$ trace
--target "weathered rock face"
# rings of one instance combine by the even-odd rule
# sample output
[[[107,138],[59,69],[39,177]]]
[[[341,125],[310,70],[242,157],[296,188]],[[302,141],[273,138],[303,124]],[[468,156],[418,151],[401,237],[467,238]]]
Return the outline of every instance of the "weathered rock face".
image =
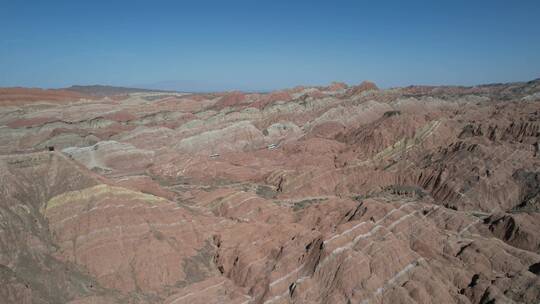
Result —
[[[215,105],[216,107],[221,108],[228,107],[232,107],[240,104],[246,99],[246,95],[244,93],[240,92],[230,92],[232,93],[228,93],[219,99],[219,100]]]
[[[201,152],[207,154],[208,152],[215,153],[221,153],[229,151],[245,151],[259,148],[264,144],[263,133],[247,121],[241,121],[222,129],[209,131],[183,139],[179,142],[176,148],[183,153],[200,154]]]
[[[95,171],[100,172],[124,171],[135,172],[141,172],[152,164],[152,159],[154,155],[153,151],[138,149],[130,144],[113,141],[103,141],[91,146],[79,148],[67,148],[61,151],[78,162]]]
[[[162,198],[118,187],[105,185],[99,185],[61,194],[50,199],[44,208],[44,213],[52,233],[54,242],[59,245],[58,259],[81,265],[105,287],[126,292],[140,291],[144,293],[153,294],[178,285],[191,283],[209,276],[215,271],[209,264],[213,254],[213,246],[209,243],[205,243],[220,226],[213,220],[183,206]]]
[[[75,92],[29,90],[30,97],[12,98],[13,91],[0,91],[0,137],[0,303],[238,303],[540,303],[540,81],[476,87],[414,87],[380,90],[368,81],[352,88],[338,82],[326,87],[302,87],[265,94],[233,93],[188,95],[153,92],[127,93],[121,97],[85,97]]]
[[[360,94],[364,92],[376,90],[378,90],[378,88],[375,83],[369,81],[365,81],[357,85],[352,87],[348,90],[347,95],[351,96]]]
[[[0,293],[3,303],[24,303],[49,302],[64,303],[76,298],[101,294],[115,296],[114,292],[104,290],[96,280],[72,263],[55,258],[56,247],[48,228],[48,223],[42,212],[43,202],[66,191],[71,191],[99,184],[99,180],[63,156],[44,152],[18,156],[1,156],[0,161],[0,192],[2,196],[0,207],[1,228],[0,233],[0,244],[2,249],[0,259]]]

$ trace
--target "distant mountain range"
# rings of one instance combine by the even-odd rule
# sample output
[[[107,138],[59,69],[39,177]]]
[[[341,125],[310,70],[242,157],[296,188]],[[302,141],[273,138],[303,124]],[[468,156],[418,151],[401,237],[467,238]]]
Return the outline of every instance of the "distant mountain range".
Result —
[[[107,96],[128,94],[133,93],[156,92],[174,92],[172,91],[158,90],[150,89],[146,89],[126,87],[122,87],[103,85],[74,85],[63,90],[75,92],[80,93],[86,95],[102,97]]]

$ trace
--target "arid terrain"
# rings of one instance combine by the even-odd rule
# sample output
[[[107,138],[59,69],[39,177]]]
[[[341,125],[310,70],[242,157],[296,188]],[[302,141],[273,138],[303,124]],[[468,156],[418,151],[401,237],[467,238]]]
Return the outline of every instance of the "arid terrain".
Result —
[[[0,88],[0,303],[55,303],[88,304],[123,303],[207,304],[334,303],[540,303],[540,79],[528,82],[464,87],[414,86],[381,90],[369,81],[352,87],[338,82],[324,87],[301,87],[268,93],[246,93],[238,92],[195,94],[102,87],[73,87],[63,90]]]

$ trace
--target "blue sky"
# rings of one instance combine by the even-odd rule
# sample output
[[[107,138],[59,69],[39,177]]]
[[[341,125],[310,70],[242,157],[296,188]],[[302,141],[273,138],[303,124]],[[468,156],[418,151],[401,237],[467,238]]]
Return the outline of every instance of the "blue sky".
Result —
[[[402,86],[413,84],[456,84],[471,85],[483,83],[531,80],[540,76],[540,1],[433,1],[233,1],[113,1],[13,1],[0,0],[0,86],[62,87],[74,84],[101,84],[150,87],[196,91],[219,90],[268,90],[304,84],[325,84],[335,80],[352,84],[371,79],[381,87]]]

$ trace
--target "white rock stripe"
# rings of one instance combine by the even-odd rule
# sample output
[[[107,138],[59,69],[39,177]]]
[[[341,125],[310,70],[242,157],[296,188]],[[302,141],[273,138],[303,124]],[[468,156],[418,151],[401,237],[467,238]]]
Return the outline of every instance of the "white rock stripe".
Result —
[[[190,157],[184,166],[182,170],[177,173],[177,177],[178,176],[181,174],[183,175],[189,166],[193,159],[193,157]]]
[[[458,236],[460,236],[474,225],[480,222],[482,220],[480,219],[475,219],[477,220],[473,221],[461,230],[459,231]]]
[[[337,238],[349,233],[362,226],[368,224],[368,222],[364,221],[346,230],[339,234],[337,234],[333,236],[327,240],[324,241],[324,244],[326,244],[332,241]]]
[[[283,281],[296,274],[304,267],[305,263],[304,263],[286,275],[282,277],[271,282],[269,286],[272,287],[276,284],[277,284]]]
[[[390,287],[394,285],[397,281],[400,278],[412,270],[416,267],[421,263],[425,261],[423,258],[421,258],[417,260],[412,262],[407,265],[384,283],[381,287],[377,288],[369,297],[369,298],[362,301],[361,304],[366,304],[370,303],[370,302],[373,297],[377,297],[382,295],[384,291],[385,291]]]
[[[279,295],[273,297],[269,299],[264,302],[263,303],[263,304],[267,304],[274,303],[282,298],[288,294],[288,290],[285,291],[285,292]]]
[[[251,200],[254,199],[258,198],[258,196],[252,196],[250,197],[249,197],[241,201],[237,204],[228,204],[230,208],[236,208],[240,206],[246,202]]]
[[[353,247],[359,240],[369,237],[385,226],[379,225],[375,225],[371,230],[366,233],[356,236],[352,241],[341,247],[335,249],[318,264],[317,268],[322,267],[328,262],[330,258],[348,249]],[[305,263],[286,275],[282,277],[277,279],[270,283],[270,288],[277,284],[285,280],[298,273],[305,265]],[[382,218],[376,222],[376,224],[380,223],[390,216],[394,212],[412,204],[413,203],[408,203],[394,209],[388,213]],[[417,210],[406,215],[395,221],[401,221],[411,216],[410,214],[420,212]],[[283,295],[278,295],[265,302],[271,303],[279,299]]]
[[[175,299],[172,303],[171,301],[170,304],[174,304],[181,300],[189,297],[199,293],[204,292],[209,290],[220,286],[224,284],[226,282],[224,281],[223,281],[219,283],[205,288],[201,290],[199,290],[195,292],[189,293],[185,295]]]
[[[324,241],[325,244],[330,242],[337,238],[349,233],[362,226],[369,223],[369,222],[364,221],[347,230],[346,230],[339,234],[333,236],[329,239]],[[404,204],[398,208],[394,208],[378,221],[374,224],[377,224],[381,222],[387,218],[395,212],[402,209],[407,206],[414,204],[412,203],[408,203]]]
[[[213,207],[215,208],[222,205],[227,202],[232,198],[240,194],[247,193],[243,191],[238,191],[240,192],[236,192],[227,196],[217,203],[217,205]],[[213,202],[212,200],[211,204]]]

